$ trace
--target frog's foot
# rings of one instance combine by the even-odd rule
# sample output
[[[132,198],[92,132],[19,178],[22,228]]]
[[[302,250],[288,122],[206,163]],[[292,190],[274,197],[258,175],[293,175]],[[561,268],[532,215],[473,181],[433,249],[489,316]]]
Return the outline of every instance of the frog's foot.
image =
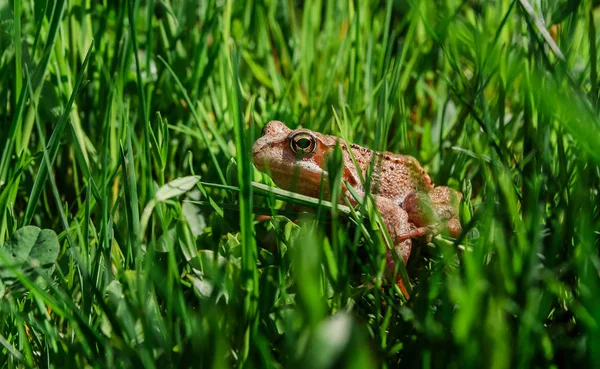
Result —
[[[406,288],[402,279],[403,278],[399,278],[397,281],[397,285],[405,298],[408,301],[410,298],[410,296]]]
[[[447,224],[447,228],[448,232],[451,237],[456,238],[459,236],[462,231],[462,227],[460,222],[458,218],[456,217],[452,217],[454,218],[449,219]]]
[[[396,237],[396,242],[401,242],[405,240],[410,239],[425,238],[426,241],[429,242],[437,235],[446,231],[451,237],[456,238],[460,233],[462,229],[458,220],[454,218],[448,221],[448,223],[438,223],[430,225],[415,228],[411,230]]]
[[[388,251],[386,258],[386,267],[387,271],[388,281],[392,282],[395,278],[396,284],[407,301],[410,299],[410,295],[406,287],[402,278],[401,274],[396,272],[396,262],[394,256]],[[412,240],[408,239],[403,242],[399,242],[398,244],[403,243],[403,248],[410,248]],[[398,245],[396,248],[398,249]]]
[[[397,236],[396,238],[396,242],[400,243],[406,240],[416,238],[420,238],[429,234],[428,230],[426,229],[429,227],[419,227]]]
[[[261,223],[264,222],[271,220],[272,216],[266,215],[258,215],[256,218],[257,222]]]

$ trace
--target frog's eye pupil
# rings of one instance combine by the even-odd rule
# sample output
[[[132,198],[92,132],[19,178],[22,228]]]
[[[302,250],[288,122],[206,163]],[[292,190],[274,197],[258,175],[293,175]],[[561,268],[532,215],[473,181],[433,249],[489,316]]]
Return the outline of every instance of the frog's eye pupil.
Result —
[[[296,145],[300,148],[304,150],[309,148],[311,144],[311,141],[307,138],[301,138],[296,141]]]

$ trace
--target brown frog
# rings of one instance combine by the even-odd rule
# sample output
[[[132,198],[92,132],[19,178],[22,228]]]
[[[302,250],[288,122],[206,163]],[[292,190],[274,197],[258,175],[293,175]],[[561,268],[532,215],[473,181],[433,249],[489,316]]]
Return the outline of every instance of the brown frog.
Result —
[[[361,196],[365,191],[361,180],[370,165],[372,156],[376,154],[375,163],[371,177],[371,188],[377,208],[394,243],[394,248],[405,264],[410,256],[413,238],[423,237],[429,240],[438,233],[447,233],[455,238],[461,231],[461,226],[458,216],[458,204],[462,198],[462,194],[448,187],[434,185],[419,163],[414,157],[386,152],[376,153],[369,149],[343,141],[339,137],[327,135],[305,129],[290,130],[283,122],[271,121],[264,127],[262,136],[253,145],[254,164],[262,171],[269,172],[273,180],[279,187],[306,195],[316,197],[320,196],[321,178],[327,179],[327,157],[339,143],[343,156],[343,175],[342,182],[346,182]],[[388,269],[393,275],[395,267],[394,258],[388,251],[387,260]],[[354,206],[357,202],[344,185],[343,194]],[[408,293],[399,275],[396,281],[407,299]],[[356,160],[357,168],[354,164],[350,151]]]

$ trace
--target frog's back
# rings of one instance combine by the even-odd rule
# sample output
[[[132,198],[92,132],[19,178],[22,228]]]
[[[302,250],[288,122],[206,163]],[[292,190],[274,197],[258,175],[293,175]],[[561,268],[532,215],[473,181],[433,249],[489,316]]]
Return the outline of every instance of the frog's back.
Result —
[[[388,152],[376,153],[375,167],[371,177],[371,192],[380,196],[388,198],[400,205],[408,194],[412,192],[427,192],[433,189],[432,181],[421,166],[417,159],[408,155],[396,154]],[[363,175],[360,177],[363,177],[370,165],[373,151],[367,148],[354,144],[350,144],[349,146],[356,161]],[[354,186],[362,187],[362,183],[358,183],[358,178],[353,164],[348,166],[352,173],[351,177],[355,180],[349,182]],[[344,146],[346,159],[346,163],[353,163],[346,148]]]
[[[387,198],[393,199],[396,203],[401,204],[408,193],[415,192],[430,192],[434,187],[430,178],[421,166],[417,159],[408,155],[396,154],[385,152],[377,154],[380,163],[376,168],[374,178],[379,180],[374,182],[372,189],[374,193],[377,193]]]

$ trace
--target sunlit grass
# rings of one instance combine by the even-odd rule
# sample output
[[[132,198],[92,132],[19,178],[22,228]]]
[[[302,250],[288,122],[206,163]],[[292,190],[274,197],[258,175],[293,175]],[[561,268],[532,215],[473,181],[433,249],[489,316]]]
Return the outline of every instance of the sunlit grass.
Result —
[[[0,367],[215,367],[315,368],[430,367],[511,367],[593,366],[600,361],[599,258],[600,129],[597,45],[600,10],[593,1],[322,1],[120,1],[0,1],[0,221],[0,250],[6,250],[25,225],[55,231],[61,247],[51,274],[33,274],[0,262]],[[264,125],[271,119],[339,136],[371,148],[414,155],[437,184],[452,186],[466,195],[460,211],[464,232],[457,240],[439,236],[429,244],[417,244],[407,268],[414,292],[409,302],[382,280],[384,244],[374,218],[366,211],[269,188],[271,179],[256,170],[249,159],[251,146]],[[285,203],[313,209],[308,215]]]

